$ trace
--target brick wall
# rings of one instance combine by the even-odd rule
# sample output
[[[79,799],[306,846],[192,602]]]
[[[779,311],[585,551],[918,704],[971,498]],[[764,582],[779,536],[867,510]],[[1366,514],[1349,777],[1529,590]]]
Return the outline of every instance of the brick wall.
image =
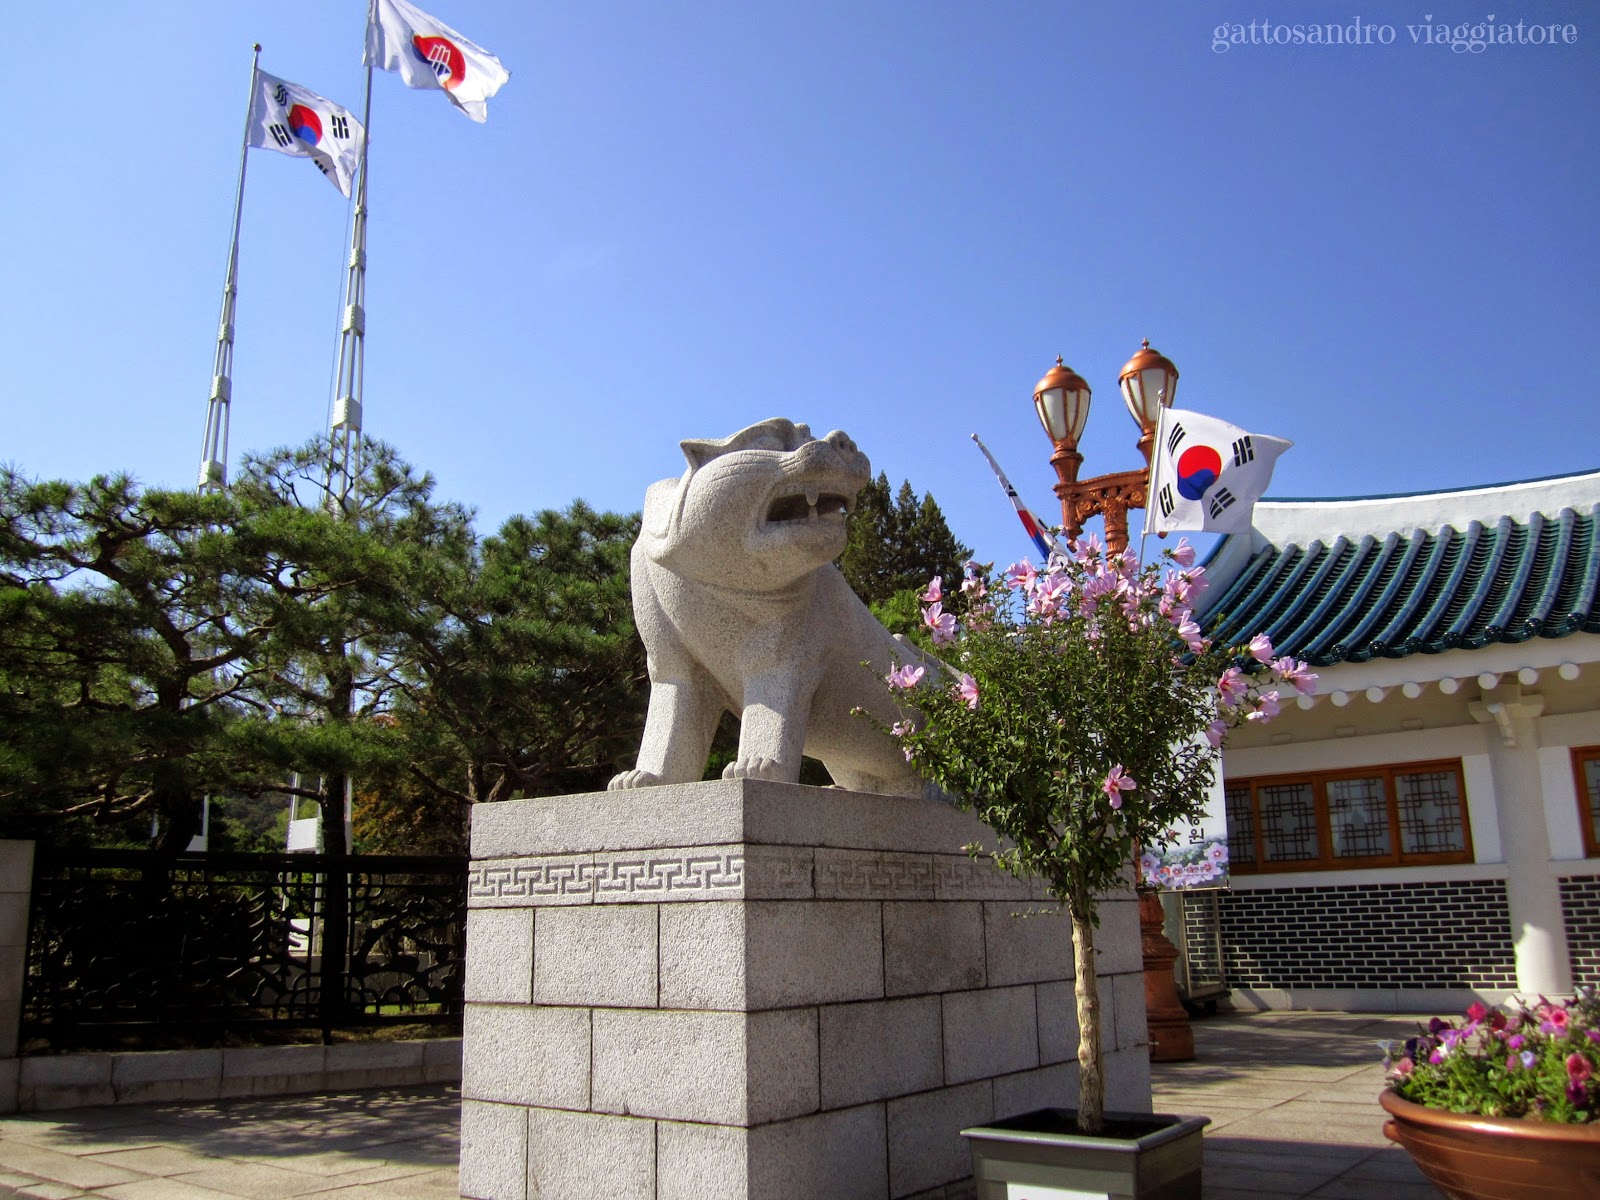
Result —
[[[1562,909],[1575,985],[1589,984],[1600,985],[1600,876],[1563,877],[1559,881]]]
[[[1300,887],[1228,892],[1219,897],[1228,986],[1264,989],[1512,989],[1516,979],[1506,891],[1501,881],[1447,882]],[[1591,963],[1600,967],[1600,881],[1592,881],[1587,900]],[[1191,944],[1204,943],[1205,904],[1196,896],[1185,901]]]

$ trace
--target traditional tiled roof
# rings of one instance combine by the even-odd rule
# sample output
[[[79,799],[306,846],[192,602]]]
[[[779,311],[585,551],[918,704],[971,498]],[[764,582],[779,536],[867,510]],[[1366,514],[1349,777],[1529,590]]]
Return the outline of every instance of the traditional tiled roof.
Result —
[[[1226,538],[1211,557],[1211,564],[1244,562],[1239,568],[1222,570],[1200,623],[1211,637],[1233,641],[1266,632],[1277,649],[1319,666],[1524,641],[1533,637],[1558,638],[1581,630],[1600,634],[1600,502],[1581,510],[1569,506],[1549,515],[1535,511],[1520,520],[1505,515],[1492,523],[1480,520],[1384,534],[1337,535],[1275,545],[1258,532]]]

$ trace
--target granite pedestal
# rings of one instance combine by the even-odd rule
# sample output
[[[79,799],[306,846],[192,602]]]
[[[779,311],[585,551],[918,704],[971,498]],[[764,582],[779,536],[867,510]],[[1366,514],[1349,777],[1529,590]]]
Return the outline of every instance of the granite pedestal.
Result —
[[[1041,1106],[1074,1104],[1077,1081],[1072,949],[1066,918],[1048,910],[1041,896],[961,849],[990,835],[972,818],[942,803],[756,781],[722,781],[481,805],[474,814],[469,901],[460,1194],[478,1200],[940,1200],[971,1196],[971,1163],[959,1130]],[[1131,892],[1105,901],[1098,941],[1110,1108],[1149,1111],[1150,1089],[1136,902]]]

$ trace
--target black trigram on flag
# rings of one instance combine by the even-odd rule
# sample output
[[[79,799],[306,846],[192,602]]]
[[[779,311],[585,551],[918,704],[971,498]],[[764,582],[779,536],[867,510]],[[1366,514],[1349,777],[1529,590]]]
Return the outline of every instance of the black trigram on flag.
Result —
[[[349,138],[349,126],[347,116],[342,113],[333,113],[331,117],[331,130],[334,137],[344,140]]]
[[[315,166],[326,176],[338,183],[330,165],[317,156],[312,156],[312,160]]]
[[[292,136],[287,128],[279,123],[274,123],[267,129],[280,148],[286,148],[290,146],[293,140]]]
[[[1172,488],[1170,484],[1164,484],[1159,494],[1158,501],[1161,512],[1163,518],[1170,517],[1175,507],[1175,503],[1172,493]]]
[[[1170,455],[1176,455],[1177,450],[1186,437],[1186,432],[1181,424],[1175,424],[1167,438],[1167,450]]]
[[[1218,487],[1209,504],[1210,515],[1215,518],[1236,502],[1236,498],[1227,487]]]
[[[274,100],[281,106],[288,104],[290,97],[288,91],[281,82],[274,88],[273,95]]]
[[[1249,434],[1233,441],[1233,466],[1241,466],[1254,460],[1255,456],[1253,450],[1252,439]]]

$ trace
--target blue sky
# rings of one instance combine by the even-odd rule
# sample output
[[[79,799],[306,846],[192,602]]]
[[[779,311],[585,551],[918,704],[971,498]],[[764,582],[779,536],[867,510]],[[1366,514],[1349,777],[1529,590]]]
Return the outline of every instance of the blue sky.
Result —
[[[1281,0],[1093,4],[1067,0],[828,0],[643,4],[603,0],[427,0],[421,5],[498,55],[513,74],[478,127],[433,94],[374,79],[365,427],[438,476],[440,495],[476,506],[486,532],[509,514],[570,503],[636,510],[650,481],[681,471],[680,438],[721,436],[771,415],[847,430],[891,480],[934,492],[959,538],[1005,562],[1029,548],[969,434],[980,432],[1036,512],[1053,516],[1049,447],[1031,409],[1031,387],[1059,353],[1095,387],[1085,474],[1134,466],[1136,433],[1116,390],[1117,370],[1146,336],[1181,369],[1178,403],[1298,443],[1279,463],[1271,495],[1344,495],[1470,485],[1599,467],[1588,373],[1600,320],[1600,13],[1580,1],[1392,4]],[[0,217],[8,236],[0,329],[6,364],[0,458],[46,478],[125,470],[151,484],[191,487],[199,455],[253,40],[265,69],[360,110],[364,1],[106,3],[14,7],[5,98],[14,140]],[[301,442],[326,424],[348,207],[308,162],[252,150],[244,201],[232,451]],[[1462,50],[1428,43],[1419,26],[1478,22],[1572,23],[1577,43]],[[1214,45],[1218,25],[1350,24],[1355,15],[1377,30],[1370,46]]]

